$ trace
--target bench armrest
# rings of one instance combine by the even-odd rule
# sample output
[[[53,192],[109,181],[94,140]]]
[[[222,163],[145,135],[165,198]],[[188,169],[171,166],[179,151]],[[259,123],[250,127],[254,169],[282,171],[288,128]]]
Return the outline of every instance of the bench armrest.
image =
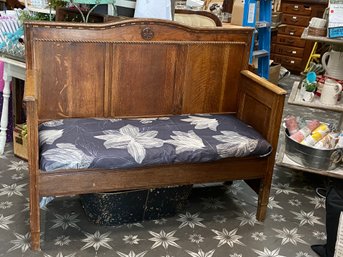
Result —
[[[37,180],[38,175],[39,163],[39,147],[38,124],[39,124],[38,117],[37,94],[37,90],[35,85],[36,81],[35,74],[33,70],[26,70],[26,77],[24,93],[24,100],[26,103],[27,122],[28,136],[28,158],[30,177],[30,184]]]
[[[247,70],[242,71],[240,76],[239,99],[239,103],[237,116],[241,120],[250,125],[264,136],[268,142],[272,145],[274,154],[277,148],[279,133],[281,122],[286,91],[263,78]]]
[[[37,91],[35,85],[35,72],[32,70],[27,70],[26,73],[26,78],[25,82],[24,95],[23,100],[26,102],[31,101],[35,101],[37,98]]]

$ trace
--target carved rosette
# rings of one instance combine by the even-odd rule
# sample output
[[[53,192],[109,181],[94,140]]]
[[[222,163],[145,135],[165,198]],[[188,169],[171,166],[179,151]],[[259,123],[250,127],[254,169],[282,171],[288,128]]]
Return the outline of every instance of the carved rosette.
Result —
[[[154,35],[154,34],[153,30],[149,27],[145,27],[147,28],[142,29],[141,34],[142,38],[146,40],[150,40],[153,39]]]

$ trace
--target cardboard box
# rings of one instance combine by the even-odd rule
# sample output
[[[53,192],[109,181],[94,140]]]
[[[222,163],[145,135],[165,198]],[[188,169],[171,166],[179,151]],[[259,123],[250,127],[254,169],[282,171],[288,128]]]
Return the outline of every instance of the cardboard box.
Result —
[[[24,129],[24,125],[26,124],[16,124],[14,129],[13,132],[13,141],[14,155],[22,159],[27,160],[28,160],[28,155],[27,140],[27,136],[23,136],[22,132]]]
[[[269,81],[277,85],[278,83],[279,77],[281,66],[281,64],[275,63],[273,62],[270,66],[269,73],[269,77],[268,81]]]

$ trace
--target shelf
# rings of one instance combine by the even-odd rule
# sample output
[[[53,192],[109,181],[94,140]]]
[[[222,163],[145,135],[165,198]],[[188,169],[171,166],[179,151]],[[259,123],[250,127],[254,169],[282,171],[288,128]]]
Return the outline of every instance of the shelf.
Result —
[[[323,170],[305,167],[293,161],[289,158],[285,152],[284,146],[282,146],[278,154],[278,157],[276,161],[277,165],[303,171],[317,174],[327,176],[343,179],[343,167],[341,166],[333,170]],[[295,81],[293,85],[291,93],[289,97],[288,103],[290,104],[309,107],[313,108],[333,111],[338,112],[343,112],[343,102],[336,105],[324,105],[319,101],[319,97],[315,96],[315,99],[311,102],[306,102],[302,100],[300,96],[299,81]],[[339,123],[339,127],[343,128],[342,123],[342,118]]]
[[[264,57],[269,55],[269,52],[265,50],[254,50],[252,56],[255,57]]]
[[[258,28],[270,28],[271,26],[270,27],[270,22],[266,21],[257,21],[255,27]]]
[[[305,28],[301,36],[302,39],[313,41],[325,43],[334,44],[342,44],[343,46],[343,39],[332,39],[325,37],[316,36],[312,36],[308,35],[308,28]]]
[[[300,93],[300,89],[298,88],[299,82],[294,82],[289,98],[288,103],[296,105],[309,107],[314,108],[325,110],[328,110],[338,112],[343,112],[343,105],[342,101],[336,105],[325,105],[320,102],[318,96],[315,96],[314,100],[311,102],[306,102],[301,99]]]
[[[293,169],[317,174],[332,177],[343,179],[343,170],[342,166],[335,168],[337,169],[329,170],[323,170],[305,167],[291,160],[284,152],[284,146],[283,146],[281,151],[279,151],[278,156],[276,163],[277,165]]]
[[[41,13],[50,14],[54,14],[56,13],[55,10],[48,7],[46,8],[40,8],[34,7],[30,5],[27,5],[26,7],[29,11]]]

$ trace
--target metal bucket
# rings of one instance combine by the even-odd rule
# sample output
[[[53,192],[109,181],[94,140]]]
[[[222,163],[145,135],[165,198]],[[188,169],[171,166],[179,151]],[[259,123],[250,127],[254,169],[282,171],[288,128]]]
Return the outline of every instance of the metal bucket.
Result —
[[[290,138],[288,130],[286,128],[285,139],[285,151],[288,157],[295,162],[305,167],[318,169],[325,170],[330,170],[334,169],[339,166],[342,160],[343,152],[341,148],[337,149],[316,149],[299,143]]]

